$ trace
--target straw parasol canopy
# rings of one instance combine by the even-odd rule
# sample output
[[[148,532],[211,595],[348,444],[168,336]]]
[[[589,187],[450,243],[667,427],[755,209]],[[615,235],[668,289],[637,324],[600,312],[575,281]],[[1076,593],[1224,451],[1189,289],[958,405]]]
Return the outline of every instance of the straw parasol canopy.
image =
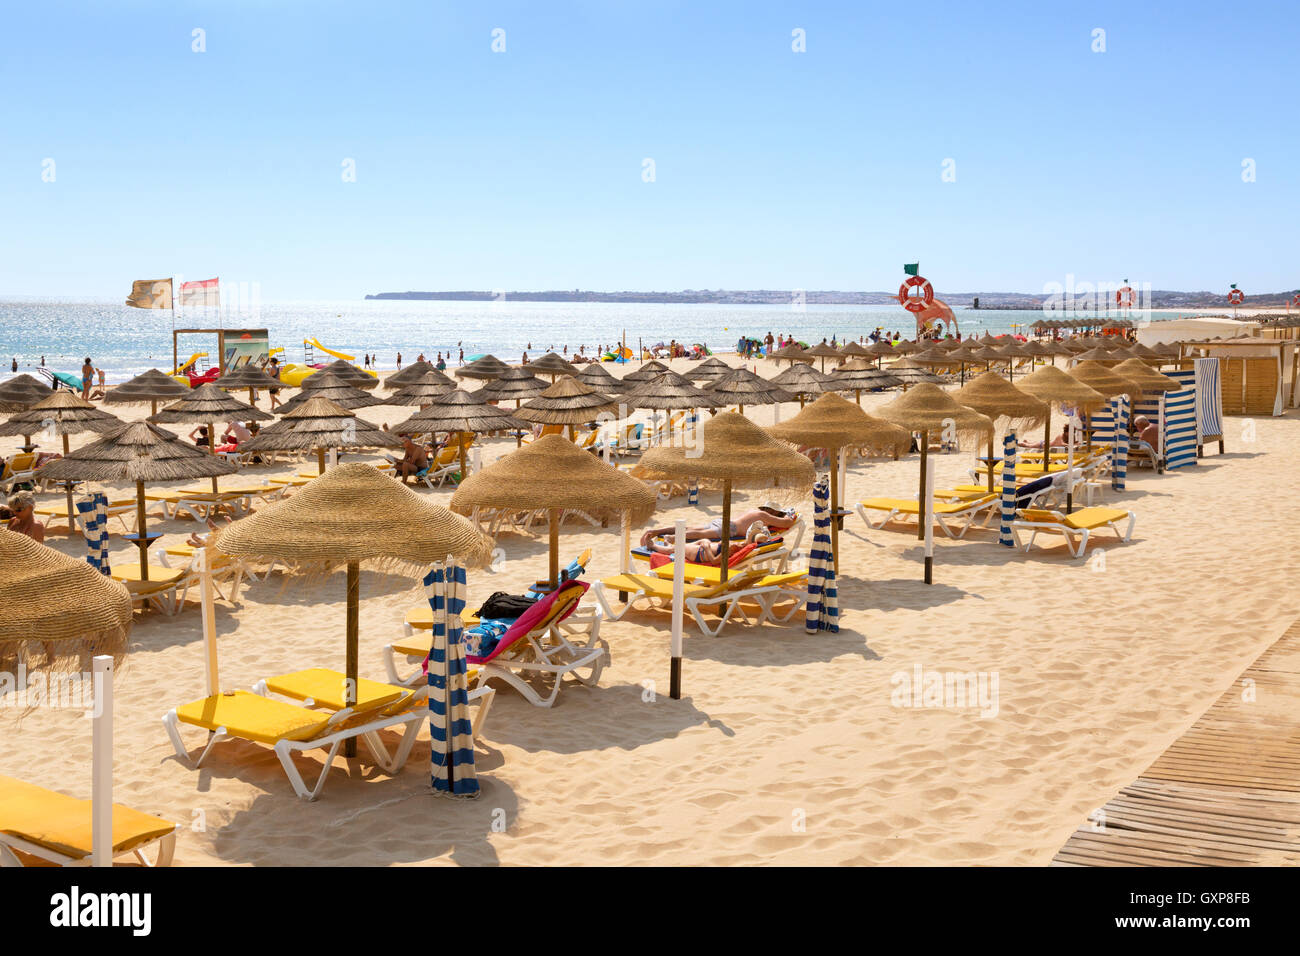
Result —
[[[1050,406],[1046,402],[1019,389],[997,373],[989,371],[981,374],[952,394],[955,401],[995,420],[1002,418],[1011,419],[1011,429],[1017,430],[1030,428],[1050,420]],[[988,451],[990,466],[988,473],[988,488],[991,493],[994,489],[994,474],[991,466],[994,455],[994,436],[990,432]]]
[[[1157,360],[1161,358],[1161,354],[1154,349],[1139,342],[1134,344],[1130,350],[1134,357],[1144,360]]]
[[[780,386],[751,372],[742,366],[708,384],[705,389],[713,396],[719,407],[735,401],[742,413],[745,405],[758,405],[794,401],[794,396]]]
[[[924,539],[929,507],[926,492],[926,474],[928,466],[928,438],[931,431],[942,432],[951,428],[958,433],[976,433],[981,437],[993,435],[993,423],[989,417],[960,404],[940,387],[931,383],[920,383],[893,401],[876,409],[881,418],[921,435],[920,446],[921,456],[919,501],[921,513],[918,525],[918,539]]]
[[[813,359],[802,346],[795,342],[793,342],[788,345],[772,353],[769,357],[777,361],[785,360],[793,363],[799,361],[812,363]]]
[[[579,370],[567,360],[553,352],[549,352],[539,358],[529,363],[528,368],[535,374],[539,372],[550,376],[553,382],[561,375],[576,376]]]
[[[731,372],[732,367],[716,356],[710,356],[688,371],[687,377],[694,381],[700,381],[708,379],[713,379]]]
[[[582,450],[559,435],[545,435],[523,448],[503,457],[462,482],[453,495],[451,509],[461,514],[471,514],[476,507],[548,511],[549,520],[549,573],[552,584],[558,583],[558,530],[560,513],[568,509],[579,510],[601,520],[624,514],[633,526],[645,522],[655,510],[657,497],[653,488]]]
[[[488,401],[514,400],[517,404],[527,399],[534,397],[547,389],[546,383],[534,375],[530,367],[511,367],[498,378],[490,381],[479,389],[476,393]]]
[[[388,404],[397,404],[390,399],[385,399],[356,387],[333,372],[326,372],[311,376],[304,381],[302,389],[294,396],[279,407],[280,416],[288,414],[314,398],[325,398],[349,410]]]
[[[36,473],[38,478],[63,481],[82,480],[104,483],[134,483],[137,501],[137,546],[140,551],[141,579],[148,580],[148,572],[145,506],[145,483],[212,477],[234,473],[237,469],[233,463],[205,452],[183,441],[171,432],[146,422],[119,424],[117,429],[63,457],[46,462]]]
[[[1099,346],[1095,346],[1084,351],[1076,353],[1073,357],[1078,361],[1094,361],[1108,366],[1115,364],[1120,360],[1112,355],[1111,351]]]
[[[815,480],[815,471],[809,459],[767,433],[738,413],[722,412],[702,426],[698,442],[693,447],[661,446],[646,451],[631,474],[647,480],[662,481],[697,479],[703,483],[721,486],[723,494],[721,580],[726,581],[730,546],[731,498],[733,488],[776,488],[775,494],[788,498],[802,498],[809,493]]]
[[[189,384],[183,384],[156,368],[152,368],[138,375],[121,385],[108,389],[103,399],[105,404],[151,404],[151,413],[156,413],[158,401],[170,401],[187,395],[190,390]]]
[[[472,393],[458,389],[438,398],[435,402],[393,428],[396,434],[416,434],[446,432],[451,434],[470,433],[478,434],[499,431],[525,431],[529,429],[529,423],[485,401],[482,391]],[[468,472],[465,443],[460,442],[460,472],[463,481]]]
[[[161,411],[148,417],[148,421],[158,424],[182,423],[207,425],[209,454],[216,455],[216,421],[268,421],[274,418],[273,414],[261,410],[230,395],[213,383],[208,383],[192,391],[183,398],[164,407]],[[215,475],[212,479],[212,491],[219,491]]]
[[[430,372],[413,379],[392,393],[382,404],[394,406],[425,406],[451,391],[455,390],[455,383],[434,369]]]
[[[622,391],[625,387],[622,380],[612,375],[598,362],[590,362],[583,366],[575,377],[580,381],[600,391],[613,395]]]
[[[771,382],[798,396],[801,408],[804,407],[806,396],[819,394],[826,390],[832,376],[817,371],[809,363],[792,363],[789,367],[772,378]]]
[[[922,346],[911,340],[903,339],[892,343],[892,350],[891,354],[899,356],[907,356],[922,350]]]
[[[823,391],[851,392],[855,393],[855,401],[860,405],[862,391],[896,386],[902,384],[902,379],[894,376],[888,371],[882,370],[871,364],[867,359],[855,358],[840,365],[825,377]]]
[[[278,421],[265,427],[241,446],[248,451],[290,451],[315,449],[317,456],[319,473],[325,473],[325,449],[352,448],[396,448],[402,445],[396,435],[357,417],[350,411],[327,398],[313,395]]]
[[[358,388],[367,390],[377,388],[380,383],[377,377],[371,375],[344,359],[337,359],[303,380],[303,387],[309,387],[306,383],[322,372],[331,372],[338,376],[348,383]]]
[[[1029,375],[1021,379],[1017,389],[1051,405],[1072,407],[1084,411],[1102,406],[1106,403],[1107,396],[1053,365],[1040,367]],[[1050,417],[1044,422],[1044,442],[1043,471],[1048,471],[1051,433]]]
[[[278,380],[272,380],[265,370],[258,366],[248,363],[224,374],[214,383],[219,388],[226,391],[241,389],[248,389],[250,403],[254,402],[254,391],[258,389],[266,389],[279,386]]]
[[[492,355],[488,354],[455,371],[456,377],[483,379],[496,379],[510,367]]]
[[[1084,360],[1067,371],[1069,375],[1108,397],[1119,394],[1139,395],[1142,390],[1129,378],[1116,372],[1095,360]]]
[[[804,351],[805,356],[812,358],[821,358],[821,372],[825,374],[825,362],[826,358],[843,358],[842,354],[836,347],[832,346],[825,342],[822,342]]]
[[[925,383],[932,384],[942,384],[944,380],[939,376],[925,368],[919,363],[914,362],[910,357],[905,357],[891,364],[884,371],[893,377],[901,384],[908,386]]]
[[[574,436],[574,425],[594,421],[603,416],[618,416],[619,403],[608,395],[592,388],[570,375],[565,375],[534,398],[522,405],[515,413],[518,418],[542,424],[557,424],[568,425],[570,441]]]
[[[625,374],[622,378],[625,383],[637,383],[645,381],[649,381],[670,370],[668,366],[657,360],[651,360],[638,368]]]
[[[764,429],[768,434],[792,444],[825,449],[832,451],[848,447],[869,449],[874,453],[898,455],[906,453],[910,445],[910,436],[905,429],[869,415],[858,406],[829,391],[809,404],[790,419]]]
[[[1152,394],[1181,390],[1184,386],[1175,379],[1161,374],[1139,358],[1130,358],[1120,362],[1112,370],[1139,385],[1143,393]]]
[[[493,541],[466,520],[365,464],[351,463],[337,466],[299,489],[296,493],[228,526],[215,539],[217,550],[233,556],[256,561],[279,560],[320,573],[346,566],[346,704],[354,704],[358,677],[360,564],[422,573],[431,565],[453,557],[469,567],[482,567],[490,561]],[[346,756],[355,756],[354,741]]]
[[[37,650],[44,656],[44,665],[37,664],[35,669],[84,670],[88,656],[105,653],[120,657],[126,650],[126,640],[132,621],[132,604],[127,588],[83,561],[65,555],[22,534],[0,529],[0,578],[5,584],[0,590],[0,672],[17,673],[19,660],[31,671]]]
[[[619,397],[620,403],[627,407],[657,410],[666,410],[717,407],[717,398],[706,389],[697,388],[688,378],[671,371],[667,371],[652,380],[639,383]]]
[[[874,354],[866,347],[854,341],[850,341],[843,346],[840,351],[842,355],[847,358],[864,357],[869,357]]]
[[[426,360],[419,360],[396,372],[385,380],[384,388],[391,391],[397,390],[421,380],[431,372],[435,372],[447,379],[434,365]],[[448,382],[452,381],[448,377]]]
[[[0,411],[10,412],[24,410],[51,395],[52,389],[31,375],[24,373],[0,383]]]

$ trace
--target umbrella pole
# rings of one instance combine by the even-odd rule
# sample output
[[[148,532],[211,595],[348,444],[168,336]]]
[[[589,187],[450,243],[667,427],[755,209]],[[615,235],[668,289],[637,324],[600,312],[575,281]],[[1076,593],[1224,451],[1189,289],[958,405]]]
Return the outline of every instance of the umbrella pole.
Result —
[[[137,545],[140,551],[140,572],[142,581],[148,581],[148,570],[147,551],[148,545],[146,535],[146,519],[145,515],[146,507],[144,481],[136,481],[137,513]]]
[[[213,424],[209,422],[208,428],[209,451],[215,458],[215,434]],[[218,479],[215,475],[211,478],[212,490],[214,494],[218,492]]]
[[[921,430],[920,435],[920,481],[918,498],[919,506],[918,540],[923,540],[925,536],[925,527],[927,519],[928,504],[925,496],[926,486],[926,478],[928,467],[928,430]]]
[[[720,569],[720,582],[725,584],[728,579],[728,563],[730,546],[731,530],[731,479],[724,480],[723,487]]]
[[[350,560],[347,564],[346,648],[346,673],[344,707],[354,706],[357,701],[359,642],[359,562]],[[352,737],[344,742],[344,757],[353,759],[357,753],[356,738]]]
[[[458,432],[451,433],[459,443],[460,482],[463,482],[467,476],[467,468],[466,449],[462,434]]]
[[[71,537],[75,535],[74,509],[72,491],[72,483],[69,479],[65,484],[68,527],[68,535]],[[70,453],[69,448],[69,437],[66,433],[62,436],[63,450],[63,457],[67,457]]]
[[[994,440],[991,433],[988,448],[988,489],[990,493],[994,493],[994,464],[993,460],[994,454]]]
[[[316,450],[317,454],[318,468],[318,475],[323,475],[326,469],[325,456],[325,449],[319,446]]]
[[[1051,427],[1050,420],[1050,411],[1045,422],[1045,430],[1043,448],[1043,461],[1042,470],[1045,475],[1049,469]]]
[[[843,452],[842,448],[837,450],[832,465],[830,477],[830,505],[831,511],[830,536],[834,571],[838,578],[838,539],[839,487],[838,483],[839,465]]]
[[[549,521],[548,533],[549,541],[549,576],[553,592],[559,586],[559,553],[558,555],[560,510],[552,508],[548,511]]]

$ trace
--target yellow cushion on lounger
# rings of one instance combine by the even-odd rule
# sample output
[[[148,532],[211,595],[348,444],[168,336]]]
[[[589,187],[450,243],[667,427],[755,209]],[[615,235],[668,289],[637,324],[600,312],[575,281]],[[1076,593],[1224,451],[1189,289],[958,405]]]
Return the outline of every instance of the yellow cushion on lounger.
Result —
[[[347,706],[344,701],[345,691],[344,685],[345,675],[337,671],[323,668],[310,668],[270,678],[265,681],[268,690],[281,695],[301,700],[312,699],[317,706],[333,710],[340,710]],[[354,706],[357,711],[366,711],[387,706],[410,694],[406,689],[360,677],[357,682],[357,702]]]
[[[405,621],[413,630],[431,630],[433,625],[432,610],[427,602],[410,608],[405,616]],[[470,627],[479,623],[479,619],[476,615],[462,614],[462,623],[464,627]]]
[[[907,513],[918,513],[918,502],[914,499],[901,499],[877,497],[867,499],[861,502],[862,507],[874,510],[896,510]]]
[[[1080,530],[1093,530],[1118,520],[1127,518],[1129,514],[1127,510],[1099,507],[1086,507],[1066,516],[1066,524],[1073,528]]]
[[[278,701],[245,691],[235,691],[202,699],[176,708],[177,717],[183,722],[209,730],[226,727],[231,735],[272,745],[279,740],[307,740],[319,734],[329,722],[330,716],[295,705]]]
[[[91,802],[75,798],[12,778],[0,775],[0,832],[30,842],[78,861],[92,854],[92,825]],[[124,853],[170,833],[175,829],[176,824],[114,803],[112,834],[114,854]]]

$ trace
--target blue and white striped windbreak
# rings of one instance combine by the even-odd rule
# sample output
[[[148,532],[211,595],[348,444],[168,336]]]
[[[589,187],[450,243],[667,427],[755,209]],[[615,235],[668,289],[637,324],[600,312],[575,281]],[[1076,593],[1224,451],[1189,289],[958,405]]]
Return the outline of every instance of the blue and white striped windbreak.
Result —
[[[1126,395],[1111,401],[1116,409],[1117,424],[1115,430],[1111,466],[1111,483],[1113,490],[1125,491],[1129,440],[1129,433],[1125,425],[1129,420],[1129,400]]]
[[[1016,516],[1017,489],[1015,471],[1016,473],[1017,443],[1016,433],[1012,431],[1004,435],[1004,448],[1000,513],[999,543],[1013,548],[1015,543],[1011,525]]]
[[[106,527],[107,517],[107,498],[103,493],[95,492],[88,499],[76,501],[75,506],[82,517],[83,531],[89,550],[87,562],[105,575],[109,575],[111,571],[109,564],[107,542],[108,535]]]
[[[808,585],[808,599],[806,605],[805,628],[809,634],[822,630],[838,633],[838,599],[830,532],[829,479],[823,476],[814,487],[814,539],[809,558]]]
[[[698,505],[699,501],[699,489],[697,479],[691,479],[688,489],[687,495],[688,501],[688,505]]]
[[[1219,359],[1215,357],[1194,359],[1193,385],[1195,389],[1196,424],[1198,445],[1208,437],[1221,438],[1223,434],[1222,415],[1222,402]]]
[[[423,579],[433,615],[432,642],[428,667],[429,701],[433,788],[435,792],[452,796],[477,797],[480,791],[474,767],[472,722],[469,716],[467,666],[462,642],[461,616],[465,606],[466,578],[464,567],[449,559],[445,565],[436,565]]]
[[[1198,418],[1201,369],[1200,362],[1212,362],[1216,377],[1218,359],[1196,359],[1197,368],[1163,373],[1185,385],[1181,390],[1164,393],[1165,433],[1165,467],[1167,471],[1197,465],[1197,446],[1201,443]],[[1221,434],[1222,424],[1216,413],[1214,419]],[[1211,386],[1217,388],[1217,381]]]

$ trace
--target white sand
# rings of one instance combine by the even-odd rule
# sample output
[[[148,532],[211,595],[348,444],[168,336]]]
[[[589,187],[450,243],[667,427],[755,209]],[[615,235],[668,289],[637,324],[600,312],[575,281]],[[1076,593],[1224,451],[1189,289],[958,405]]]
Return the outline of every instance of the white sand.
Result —
[[[253,744],[227,742],[198,773],[175,760],[159,719],[167,708],[203,695],[200,615],[137,615],[130,654],[117,682],[116,793],[119,801],[181,822],[176,864],[643,863],[742,863],[1044,864],[1088,813],[1143,771],[1300,612],[1300,592],[1291,585],[1300,500],[1290,493],[1300,460],[1294,412],[1286,419],[1258,419],[1255,441],[1243,442],[1243,419],[1227,419],[1227,456],[1208,455],[1197,468],[1169,474],[1132,473],[1127,492],[1103,497],[1139,514],[1133,543],[1105,548],[1105,569],[1069,559],[1062,548],[1027,555],[997,546],[990,531],[956,542],[936,537],[935,585],[925,586],[914,531],[868,531],[856,515],[846,520],[839,587],[842,628],[838,635],[807,636],[801,627],[730,628],[714,640],[687,631],[683,701],[668,700],[668,615],[635,613],[602,629],[613,655],[598,688],[567,687],[553,710],[534,709],[507,687],[500,691],[478,755],[483,798],[461,803],[430,796],[427,728],[406,770],[390,778],[359,761],[350,773],[339,766],[314,805],[295,798],[271,751]],[[246,588],[239,608],[217,603],[224,686],[249,687],[259,678],[308,666],[343,665],[343,581],[340,574],[313,588],[280,577]],[[90,724],[79,713],[43,709],[21,720],[0,711],[0,772],[81,796],[89,796]],[[986,719],[971,710],[892,707],[891,676],[915,668],[997,673],[1000,713]],[[411,580],[362,574],[362,675],[383,678],[380,647],[399,633],[404,610],[423,599]],[[499,589],[517,593],[545,572],[545,537],[501,536],[508,566],[497,574],[471,573],[471,602]],[[915,493],[918,459],[853,464],[846,499]],[[618,532],[574,523],[563,528],[562,555],[593,547],[590,580],[618,571]],[[719,496],[705,493],[699,510],[669,501],[654,521],[706,520],[720,513]],[[936,457],[938,486],[963,478],[973,454]],[[361,416],[396,423],[404,410],[382,407]],[[54,546],[81,557],[85,544],[55,535]],[[513,448],[511,440],[489,442],[486,461]],[[772,422],[771,407],[748,410],[759,425]],[[158,525],[183,537],[194,525],[176,521]],[[129,562],[135,549],[117,543],[114,558]],[[445,504],[451,490],[429,493]]]

